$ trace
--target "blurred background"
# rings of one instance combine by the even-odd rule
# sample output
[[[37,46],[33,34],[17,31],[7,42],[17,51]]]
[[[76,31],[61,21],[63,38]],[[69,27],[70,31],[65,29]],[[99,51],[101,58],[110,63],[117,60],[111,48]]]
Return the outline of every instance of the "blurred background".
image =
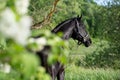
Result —
[[[119,74],[120,74],[119,68],[120,69],[120,23],[120,1],[118,0],[59,0],[55,11],[48,24],[41,28],[41,30],[48,29],[50,30],[54,28],[57,24],[66,19],[73,17],[75,17],[82,14],[83,16],[82,20],[86,26],[89,33],[92,38],[93,43],[92,44],[89,48],[85,48],[84,46],[77,46],[76,42],[73,39],[69,40],[70,48],[69,46],[70,53],[68,63],[69,61],[66,71],[66,80],[119,80],[120,78],[118,75]],[[53,5],[54,0],[45,0],[47,1],[41,0],[37,1],[31,0],[31,3],[29,9],[29,13],[33,18],[34,23],[36,23],[42,21],[44,17],[48,14],[50,10]],[[34,34],[34,29],[33,32]]]
[[[77,41],[71,40],[73,39],[68,40],[69,45],[70,45],[68,49],[69,50],[69,54],[67,58],[68,59],[65,68],[66,66],[65,80],[120,80],[120,0],[30,0],[30,3],[28,8],[28,12],[27,14],[32,17],[32,22],[33,20],[32,27],[32,36],[36,36],[36,34],[41,34],[39,33],[43,32],[45,33],[45,29],[50,31],[61,22],[65,20],[82,14],[83,15],[82,20],[84,23],[92,39],[92,44],[91,46],[87,48],[82,45],[78,46],[76,42]],[[20,73],[24,73],[25,76],[29,77],[33,70],[30,73],[30,69],[34,67],[34,68],[39,64],[36,62],[37,63],[32,62],[36,65],[31,67],[27,66],[25,71],[23,71],[17,70],[10,73],[12,75],[8,75],[1,73],[0,74],[0,80],[32,80],[37,80],[31,77],[31,79],[26,78],[22,79],[21,79],[20,76],[19,71],[21,72]],[[20,56],[23,58],[13,56],[16,58],[10,63],[14,63],[9,65],[12,65],[19,62],[20,61],[16,62],[16,59],[22,61],[23,61],[24,64],[29,65],[31,64],[26,64],[27,58],[25,57],[29,56],[31,57],[27,60],[34,61],[38,61],[39,60],[35,60],[36,56],[33,58],[32,56],[34,55],[30,55],[26,54],[25,56]],[[1,53],[6,52],[5,48],[8,48],[4,39],[0,39],[1,40],[0,45],[0,51]],[[45,70],[40,68],[40,69],[42,76],[45,74]],[[18,46],[14,49],[17,49],[18,51],[22,50],[22,48]],[[0,54],[1,62],[6,62],[4,60],[2,61],[3,56],[2,57]],[[18,67],[19,63],[14,66],[19,69]],[[42,78],[36,79],[38,80],[42,80],[44,79]],[[12,48],[8,49],[11,50],[15,50]],[[49,80],[47,77],[44,80]],[[6,76],[10,78],[5,78]],[[10,41],[7,42],[11,43]],[[8,56],[12,55],[10,54],[11,55],[6,55]],[[0,10],[2,10],[1,7]],[[16,76],[18,77],[13,77]]]

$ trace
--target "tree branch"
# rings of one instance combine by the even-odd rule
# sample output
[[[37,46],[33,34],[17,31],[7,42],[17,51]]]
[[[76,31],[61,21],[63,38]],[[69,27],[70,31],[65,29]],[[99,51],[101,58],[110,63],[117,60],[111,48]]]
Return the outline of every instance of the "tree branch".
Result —
[[[41,21],[35,24],[30,28],[33,29],[38,29],[42,27],[44,27],[42,26],[49,23],[52,16],[56,9],[57,4],[59,1],[60,0],[55,0],[51,9],[47,16]]]

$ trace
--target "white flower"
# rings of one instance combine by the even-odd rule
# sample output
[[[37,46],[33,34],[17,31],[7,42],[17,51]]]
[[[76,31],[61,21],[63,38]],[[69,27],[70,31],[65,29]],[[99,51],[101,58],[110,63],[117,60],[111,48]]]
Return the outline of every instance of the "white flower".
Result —
[[[6,73],[10,73],[11,67],[10,65],[6,64],[4,66],[4,72]]]
[[[9,38],[11,38],[16,41],[16,42],[20,44],[25,45],[27,44],[27,39],[30,35],[30,26],[32,21],[30,17],[28,16],[22,16],[19,21],[16,21],[16,19],[15,15],[11,9],[8,8],[4,10],[0,15],[0,32],[5,36]]]
[[[47,40],[43,37],[35,39],[35,42],[37,45],[38,46],[36,50],[38,51],[42,50],[47,43]]]
[[[25,45],[27,44],[27,40],[30,35],[30,26],[32,22],[31,18],[28,16],[23,16],[18,23],[18,27],[17,25],[18,29],[19,27],[18,31],[15,36],[15,40],[19,43]]]
[[[45,38],[43,37],[39,38],[38,38],[35,40],[38,45],[46,45],[47,42]]]
[[[0,71],[4,72],[5,73],[10,73],[11,67],[9,64],[5,63],[6,64],[0,64]]]
[[[2,34],[3,34],[7,37],[14,37],[14,36],[18,30],[16,26],[17,26],[16,19],[15,21],[15,16],[11,9],[7,8],[0,14],[0,32],[2,32]]]
[[[16,10],[20,13],[18,14],[23,14],[27,13],[28,9],[27,9],[29,5],[29,0],[16,0],[15,4],[16,8]]]
[[[38,45],[46,45],[47,44],[47,40],[43,37],[39,38],[31,38],[29,39],[29,43],[36,43]]]
[[[42,50],[47,43],[47,40],[43,37],[39,38],[35,38],[37,39],[33,38],[30,38],[28,42],[31,44],[32,43],[33,43],[37,44],[37,48],[34,48],[33,51],[38,51]]]

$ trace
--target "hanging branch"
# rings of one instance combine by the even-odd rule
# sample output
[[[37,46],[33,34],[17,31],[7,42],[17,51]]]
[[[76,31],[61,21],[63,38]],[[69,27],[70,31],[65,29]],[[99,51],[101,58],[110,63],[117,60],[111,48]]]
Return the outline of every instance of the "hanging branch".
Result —
[[[34,29],[38,29],[42,27],[44,27],[42,26],[49,23],[52,16],[56,9],[57,4],[59,0],[55,0],[53,4],[53,6],[49,13],[48,14],[42,21],[35,24],[30,28]]]

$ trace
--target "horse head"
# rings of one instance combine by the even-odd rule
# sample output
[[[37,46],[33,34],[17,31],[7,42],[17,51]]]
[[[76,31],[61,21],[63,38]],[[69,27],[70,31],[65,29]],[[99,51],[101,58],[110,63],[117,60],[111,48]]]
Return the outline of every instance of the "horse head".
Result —
[[[82,42],[86,47],[89,47],[92,42],[88,33],[86,30],[86,28],[81,19],[82,18],[82,14],[79,18],[79,16],[74,19],[75,21],[75,26],[73,30],[73,32],[71,37],[76,40],[78,40],[78,41],[79,46]]]
[[[77,40],[79,45],[82,43],[87,47],[90,46],[90,45],[92,42],[88,33],[86,30],[86,28],[81,19],[82,19],[82,15],[79,17],[78,15],[77,17],[66,20],[57,25],[52,31],[54,33],[62,32],[63,33],[63,37],[61,38],[65,39],[74,38],[72,39]]]

